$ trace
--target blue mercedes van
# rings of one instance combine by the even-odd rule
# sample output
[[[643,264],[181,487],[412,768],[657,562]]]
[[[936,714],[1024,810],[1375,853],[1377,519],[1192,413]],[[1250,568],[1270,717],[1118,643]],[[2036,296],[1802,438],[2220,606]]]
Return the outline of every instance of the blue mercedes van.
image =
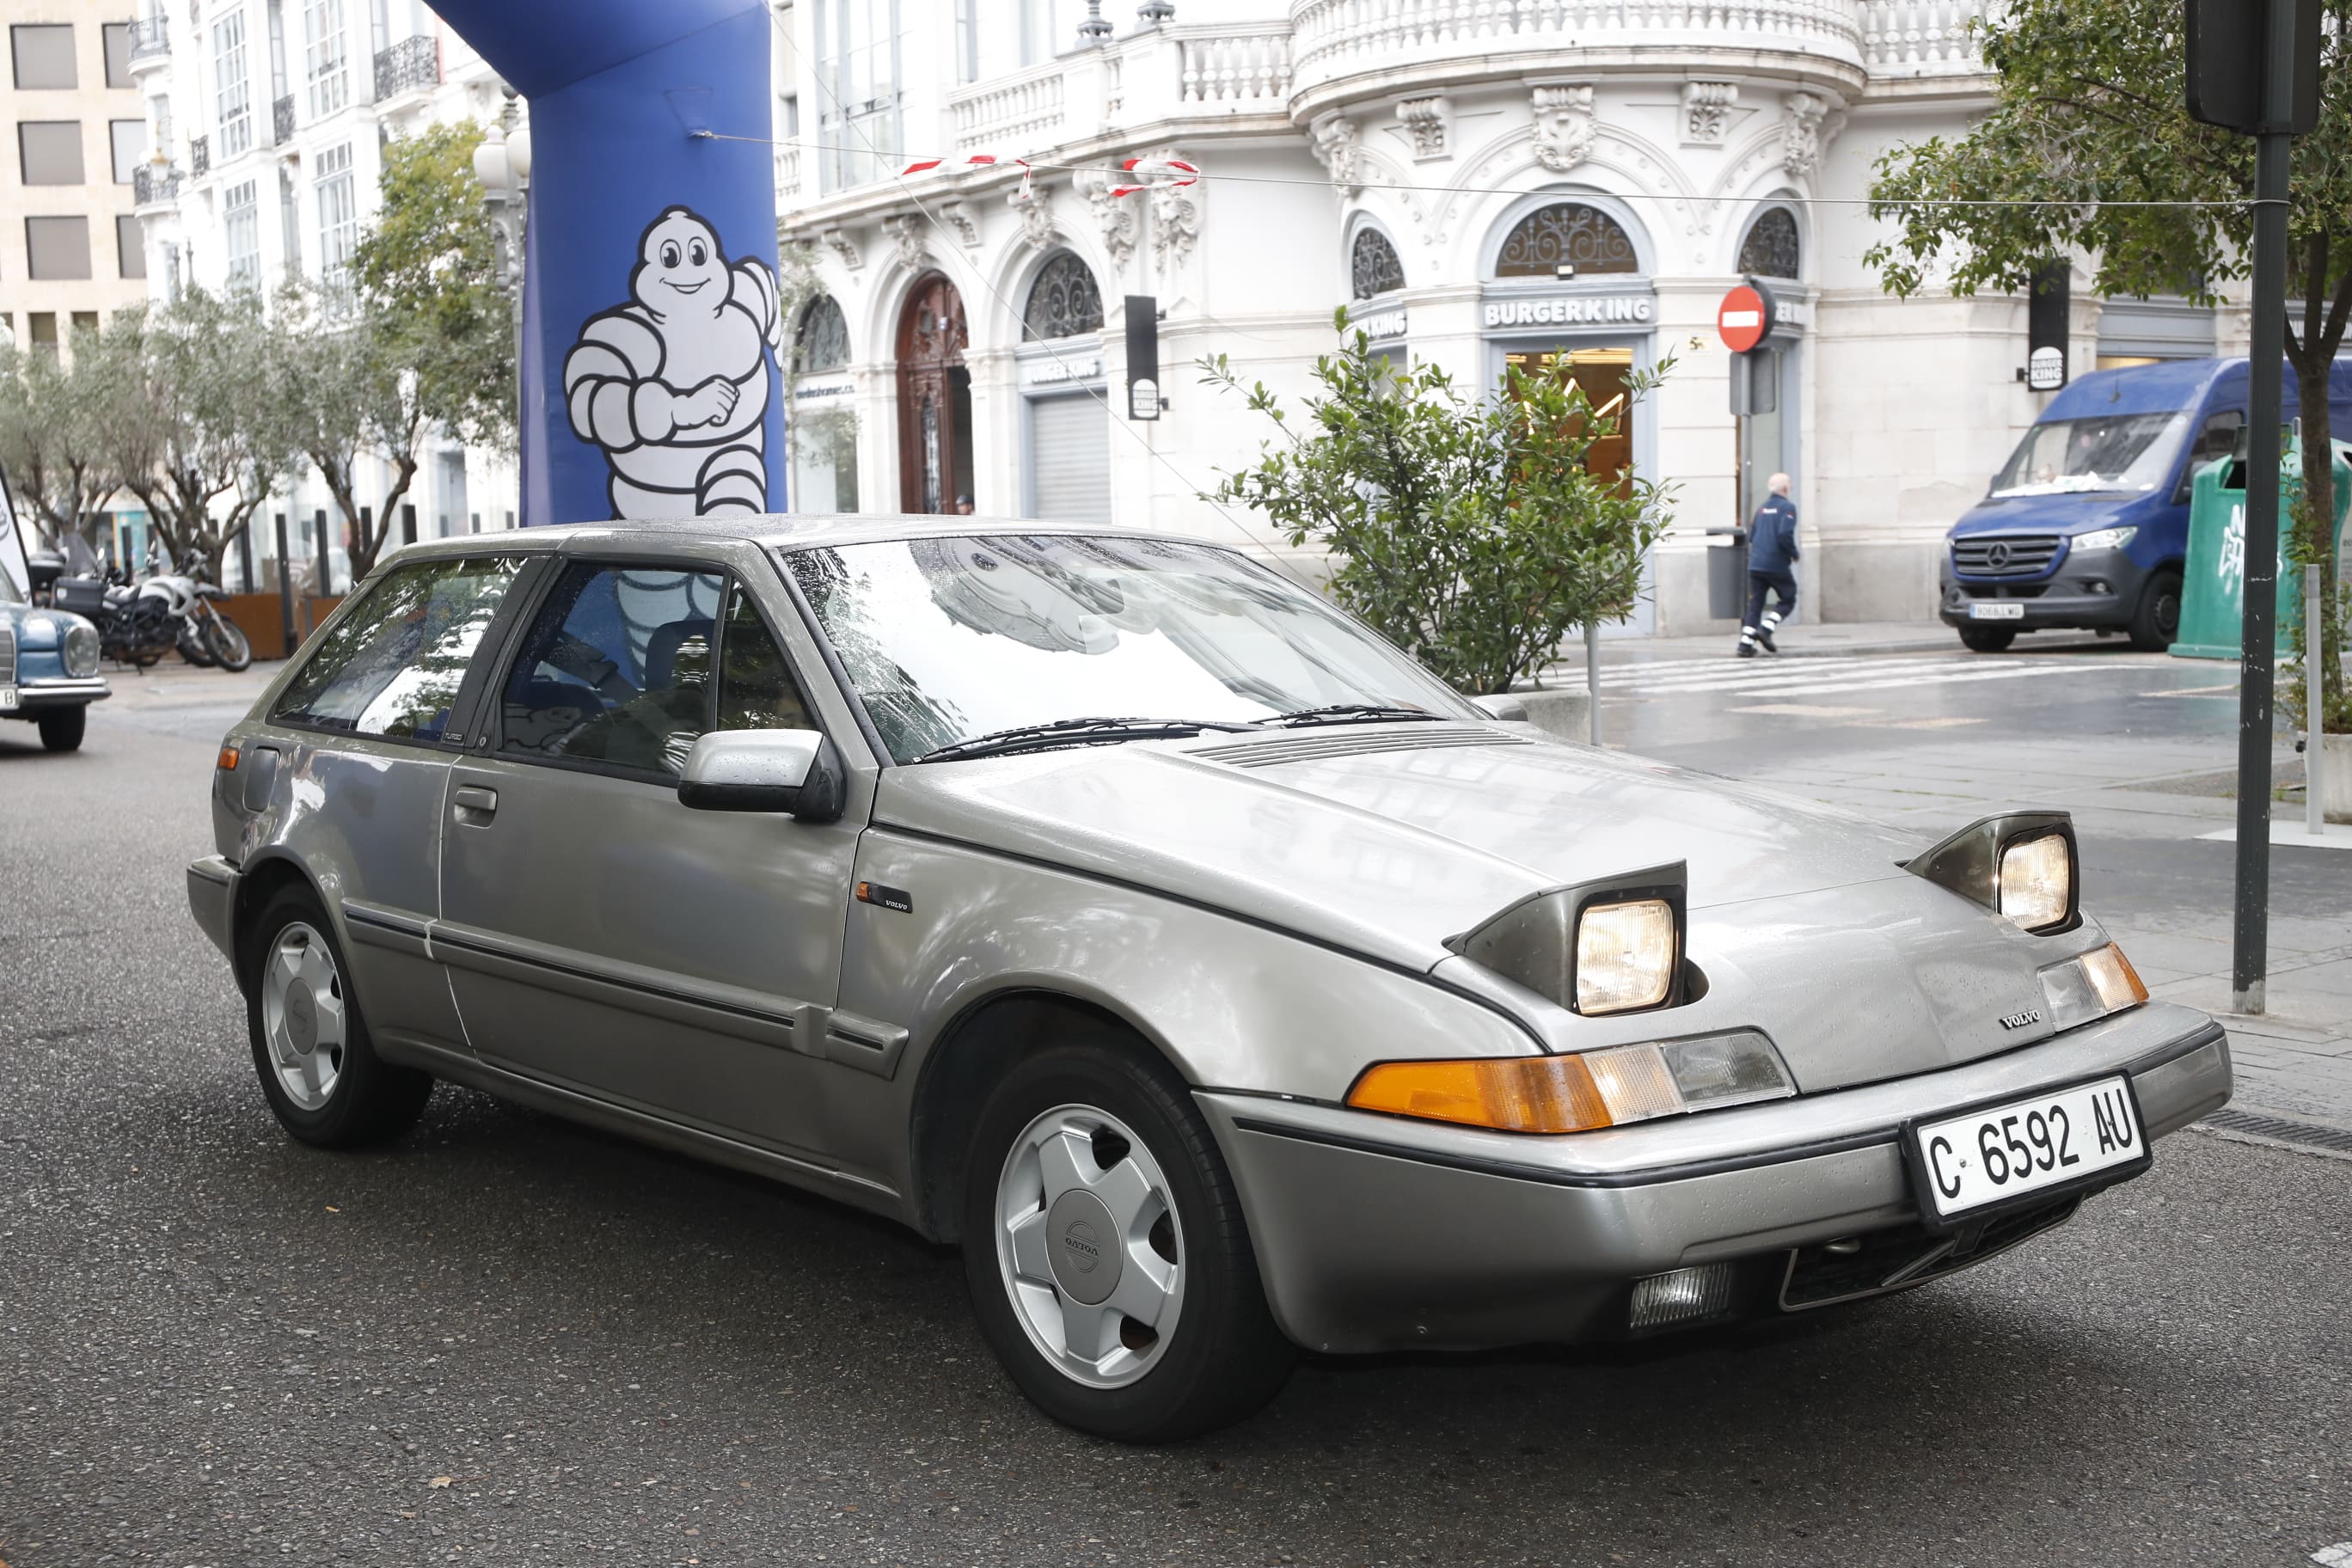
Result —
[[[2055,396],[1993,479],[1987,496],[1951,527],[1940,572],[1940,617],[1976,652],[2000,652],[2023,630],[2080,628],[2127,633],[2135,648],[2161,649],[2170,645],[2178,628],[2193,471],[2235,449],[2247,420],[2248,362],[2243,357],[2161,363],[2084,374]],[[2329,382],[2332,428],[2339,438],[2352,431],[2352,360],[2337,360]],[[2299,409],[2292,369],[2285,374],[2283,416],[2292,422]]]

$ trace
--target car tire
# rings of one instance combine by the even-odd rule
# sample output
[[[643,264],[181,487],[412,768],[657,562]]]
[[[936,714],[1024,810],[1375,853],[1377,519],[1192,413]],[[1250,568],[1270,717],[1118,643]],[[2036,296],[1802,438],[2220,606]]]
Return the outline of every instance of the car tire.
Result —
[[[362,1148],[391,1141],[414,1126],[430,1097],[435,1080],[425,1072],[384,1062],[376,1055],[348,977],[350,972],[330,921],[307,888],[289,888],[269,900],[243,946],[250,1045],[265,1097],[282,1128],[299,1141],[324,1148]]]
[[[79,750],[85,737],[87,723],[87,704],[76,704],[44,712],[38,716],[37,722],[41,742],[46,750],[58,752],[68,752]]]
[[[232,673],[243,672],[250,667],[253,656],[250,643],[244,631],[215,606],[206,611],[204,636],[207,648],[219,667]]]
[[[1965,647],[1972,651],[1981,653],[1998,653],[2007,650],[2013,643],[2018,634],[2015,628],[1969,626],[1959,628],[1958,635]]]
[[[1144,1045],[1108,1031],[1048,1046],[1021,1060],[993,1089],[978,1117],[967,1166],[962,1237],[967,1280],[983,1335],[1024,1394],[1059,1422],[1097,1436],[1130,1443],[1173,1442],[1251,1415],[1280,1391],[1297,1355],[1270,1314],[1234,1182],[1183,1080]],[[1051,1173],[1076,1178],[1055,1190]],[[1064,1242],[1058,1256],[1047,1246],[1049,1233]]]
[[[2178,569],[2167,568],[2155,573],[2144,587],[2129,627],[2130,645],[2138,651],[2164,651],[2177,639],[2180,614],[2183,576]]]

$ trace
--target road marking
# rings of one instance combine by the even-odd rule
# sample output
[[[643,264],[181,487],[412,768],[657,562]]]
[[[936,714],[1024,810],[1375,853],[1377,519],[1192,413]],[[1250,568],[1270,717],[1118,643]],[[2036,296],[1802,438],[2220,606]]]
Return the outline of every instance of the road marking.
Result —
[[[1742,672],[1723,674],[1711,680],[1633,688],[1633,694],[1651,699],[1724,691],[1741,696],[1789,696],[1845,694],[1922,686],[1961,684],[2084,672],[2093,668],[2075,664],[2028,665],[2007,663],[1998,668],[1950,669],[1933,674],[1924,669],[1839,675],[1790,671],[1760,676]]]
[[[2352,1540],[2325,1547],[2310,1555],[2310,1561],[2326,1568],[2352,1568]]]
[[[2144,698],[2214,698],[2237,695],[2238,687],[2233,681],[2227,685],[2192,688],[2164,691],[2143,692],[2138,695]]]
[[[1946,717],[1891,721],[1884,727],[1900,728],[1909,730],[1938,730],[1981,723],[1987,721],[1981,717],[1971,717],[1949,716]]]
[[[1809,705],[1790,703],[1769,703],[1729,709],[1733,713],[1779,715],[1812,718],[1843,718],[1878,714],[1882,710],[1868,708]]]

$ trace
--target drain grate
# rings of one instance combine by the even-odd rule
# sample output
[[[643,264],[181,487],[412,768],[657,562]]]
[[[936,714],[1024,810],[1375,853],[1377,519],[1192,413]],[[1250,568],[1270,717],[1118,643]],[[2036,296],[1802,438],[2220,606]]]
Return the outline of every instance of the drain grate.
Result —
[[[2199,1126],[2227,1131],[2238,1132],[2352,1156],[2352,1131],[2225,1108],[2202,1118]]]

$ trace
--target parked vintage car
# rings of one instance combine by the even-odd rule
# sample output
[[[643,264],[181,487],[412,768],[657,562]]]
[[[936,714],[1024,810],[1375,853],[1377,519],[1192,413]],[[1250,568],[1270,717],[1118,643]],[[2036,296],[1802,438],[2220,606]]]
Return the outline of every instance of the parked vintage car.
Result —
[[[1244,1415],[1278,1388],[1297,1345],[1340,1352],[1622,1337],[1817,1308],[1939,1279],[2063,1221],[2091,1194],[2147,1169],[2151,1142],[2226,1101],[2231,1069],[2222,1031],[2199,1012],[2154,1001],[2081,901],[2074,833],[2063,814],[2020,810],[1920,844],[1797,800],[1559,740],[1466,700],[1285,576],[1211,544],[1058,525],[866,517],[541,529],[405,549],[374,573],[225,740],[212,796],[218,851],[188,870],[194,916],[236,966],[264,1094],[295,1137],[335,1147],[397,1136],[443,1078],[839,1196],[961,1247],[981,1326],[1022,1389],[1063,1421],[1125,1440],[1163,1439]]]
[[[0,717],[37,723],[42,744],[50,751],[73,752],[83,742],[88,705],[110,695],[107,682],[99,676],[100,639],[95,627],[83,616],[26,603],[7,572],[0,572]]]

